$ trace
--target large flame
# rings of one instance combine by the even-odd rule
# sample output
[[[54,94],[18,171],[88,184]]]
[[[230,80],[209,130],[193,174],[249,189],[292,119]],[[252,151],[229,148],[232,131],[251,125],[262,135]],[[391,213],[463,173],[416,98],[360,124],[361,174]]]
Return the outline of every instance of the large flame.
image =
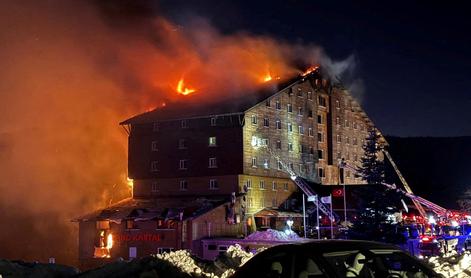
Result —
[[[181,78],[178,83],[176,89],[178,93],[184,95],[188,95],[196,91],[197,90],[192,88],[186,87],[185,88],[184,80],[185,79]]]
[[[106,249],[110,250],[113,246],[113,237],[111,233],[109,233],[107,237],[107,240]]]
[[[312,66],[310,67],[300,75],[304,77],[305,76],[306,76],[311,73],[315,71],[320,67],[318,66]]]

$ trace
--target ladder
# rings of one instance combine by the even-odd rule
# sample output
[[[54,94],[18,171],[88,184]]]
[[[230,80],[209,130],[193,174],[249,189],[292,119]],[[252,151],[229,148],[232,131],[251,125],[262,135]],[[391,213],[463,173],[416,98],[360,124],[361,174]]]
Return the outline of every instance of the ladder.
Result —
[[[292,169],[270,148],[265,144],[260,144],[259,147],[265,148],[270,155],[274,158],[290,176],[291,180],[298,186],[307,197],[315,197],[317,202],[313,202],[325,216],[326,215],[333,222],[341,219],[336,213],[332,211],[320,201],[318,199],[318,194],[308,185],[304,179],[296,174],[293,169]]]
[[[405,189],[407,193],[408,193],[415,196],[412,190],[403,176],[396,164],[387,150],[383,149],[382,150],[382,151],[389,161],[394,169]],[[419,212],[420,215],[425,219],[427,216],[425,211],[421,204],[418,200],[417,198],[411,198],[412,201]],[[423,200],[427,201],[424,199],[423,199]]]

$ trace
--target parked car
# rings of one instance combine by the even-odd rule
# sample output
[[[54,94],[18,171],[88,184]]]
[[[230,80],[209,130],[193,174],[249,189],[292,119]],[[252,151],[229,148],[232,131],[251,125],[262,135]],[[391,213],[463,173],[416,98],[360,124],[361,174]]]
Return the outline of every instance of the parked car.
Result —
[[[232,277],[237,278],[247,277],[264,278],[309,278],[332,277],[403,278],[412,277],[419,278],[444,277],[435,272],[423,262],[411,256],[394,246],[385,244],[367,241],[341,240],[327,240],[305,243],[280,245],[272,247],[256,255],[238,270]]]
[[[419,246],[418,244],[419,251],[422,256],[437,256],[441,255],[445,253],[445,240],[440,236],[425,235],[420,237]]]

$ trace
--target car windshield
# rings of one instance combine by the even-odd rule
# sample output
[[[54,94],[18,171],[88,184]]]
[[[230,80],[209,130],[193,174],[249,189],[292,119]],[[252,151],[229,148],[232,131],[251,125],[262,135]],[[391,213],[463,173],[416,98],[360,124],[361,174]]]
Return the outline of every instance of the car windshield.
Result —
[[[323,253],[323,256],[336,273],[338,277],[365,277],[370,278],[380,277],[403,278],[407,278],[411,277],[418,278],[432,277],[427,275],[426,270],[416,261],[402,252],[397,250],[377,249],[371,249],[369,250],[353,250]]]

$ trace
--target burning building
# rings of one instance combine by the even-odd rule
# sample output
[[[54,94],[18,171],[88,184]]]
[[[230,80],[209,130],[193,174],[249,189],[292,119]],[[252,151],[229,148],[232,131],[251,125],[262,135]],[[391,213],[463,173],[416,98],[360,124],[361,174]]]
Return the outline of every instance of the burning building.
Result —
[[[252,146],[254,138],[258,138],[284,161],[297,174],[307,180],[321,185],[360,184],[365,183],[348,170],[342,172],[338,163],[343,159],[351,165],[359,166],[363,151],[362,146],[373,124],[358,104],[342,86],[324,78],[319,68],[313,68],[309,72],[286,82],[274,84],[276,78],[270,77],[266,88],[253,94],[242,97],[227,97],[224,101],[205,104],[195,104],[191,102],[172,103],[158,109],[138,115],[121,123],[129,135],[129,149],[128,164],[129,178],[133,180],[133,197],[96,212],[79,218],[79,258],[83,266],[90,266],[107,259],[121,257],[125,259],[178,249],[190,249],[199,256],[206,250],[222,251],[225,246],[207,246],[205,239],[226,237],[241,238],[261,228],[278,228],[283,226],[287,219],[295,219],[295,226],[301,223],[302,215],[291,210],[290,198],[297,188],[279,162],[264,148],[257,149]],[[176,89],[183,95],[194,93],[194,89],[187,87],[182,78]]]

